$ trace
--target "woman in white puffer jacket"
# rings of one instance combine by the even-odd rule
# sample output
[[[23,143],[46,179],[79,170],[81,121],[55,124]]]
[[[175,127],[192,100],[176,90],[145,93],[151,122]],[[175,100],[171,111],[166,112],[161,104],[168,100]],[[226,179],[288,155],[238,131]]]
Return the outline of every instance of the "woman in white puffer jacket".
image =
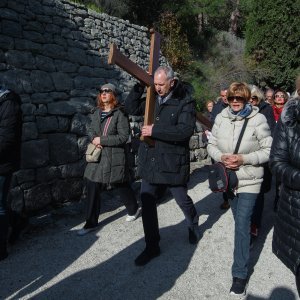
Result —
[[[238,186],[234,194],[229,194],[229,200],[235,222],[235,231],[234,254],[232,269],[233,282],[229,293],[240,295],[245,294],[248,274],[248,267],[250,247],[250,225],[251,217],[257,196],[260,191],[260,187],[263,180],[263,164],[268,162],[272,140],[270,129],[264,115],[260,114],[258,108],[251,106],[248,102],[251,96],[251,92],[246,83],[234,82],[230,86],[227,92],[227,97],[229,106],[222,111],[216,118],[212,131],[212,135],[209,141],[207,149],[210,156],[217,162],[222,162],[229,169],[235,170],[238,180]],[[248,121],[239,149],[238,154],[233,154],[238,139],[246,117]]]

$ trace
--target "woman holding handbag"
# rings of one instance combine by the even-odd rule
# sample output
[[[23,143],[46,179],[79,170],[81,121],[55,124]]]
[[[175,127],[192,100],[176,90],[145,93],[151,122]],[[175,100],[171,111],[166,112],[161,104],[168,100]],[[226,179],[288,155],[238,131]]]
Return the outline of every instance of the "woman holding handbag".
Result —
[[[84,235],[96,229],[98,225],[98,219],[101,207],[101,192],[106,189],[116,189],[118,192],[128,212],[126,221],[133,221],[139,216],[140,212],[134,192],[130,185],[130,174],[126,154],[126,143],[130,135],[130,128],[128,118],[119,104],[116,98],[116,87],[110,83],[102,86],[97,97],[97,107],[91,117],[91,123],[88,130],[88,135],[92,144],[102,150],[98,161],[94,162],[88,162],[85,171],[84,175],[87,191],[87,201],[86,222],[83,228],[78,231],[78,235]]]
[[[235,171],[238,181],[237,189],[229,194],[229,201],[232,211],[235,223],[234,244],[234,249],[232,271],[233,282],[230,291],[231,294],[241,295],[245,294],[248,278],[248,267],[250,248],[250,222],[253,209],[263,178],[263,164],[268,161],[272,140],[270,129],[264,116],[259,113],[258,107],[253,107],[248,103],[250,99],[251,95],[250,89],[246,83],[233,82],[227,91],[227,98],[229,105],[216,117],[207,149],[210,156],[217,162],[222,162],[226,168]],[[243,125],[248,118],[248,120],[238,148],[238,152],[233,154],[240,136]]]

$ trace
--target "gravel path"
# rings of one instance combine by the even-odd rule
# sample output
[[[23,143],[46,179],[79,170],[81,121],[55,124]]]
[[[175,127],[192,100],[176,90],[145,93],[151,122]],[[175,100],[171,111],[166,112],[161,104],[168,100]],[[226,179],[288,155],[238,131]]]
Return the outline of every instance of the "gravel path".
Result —
[[[182,213],[172,198],[168,194],[158,208],[161,233],[161,255],[144,267],[136,267],[133,262],[136,257],[144,247],[142,223],[141,218],[133,222],[125,222],[126,212],[117,197],[111,198],[107,194],[104,208],[105,212],[101,215],[99,230],[82,237],[76,236],[76,231],[82,227],[83,223],[82,203],[73,204],[47,214],[32,218],[29,226],[16,245],[9,249],[11,255],[4,261],[0,262],[0,299],[209,299],[239,299],[228,294],[231,283],[231,269],[233,245],[233,218],[230,210],[223,212],[218,208],[223,198],[218,194],[212,194],[208,188],[206,167],[200,167],[193,170],[189,186],[189,194],[192,198],[200,215],[200,226],[203,237],[197,246],[189,245],[188,236]],[[272,253],[271,249],[273,218],[272,204],[274,196],[274,191],[267,193],[264,214],[263,227],[251,253],[251,269],[253,270],[245,299],[262,299],[287,300],[298,299],[294,276]]]

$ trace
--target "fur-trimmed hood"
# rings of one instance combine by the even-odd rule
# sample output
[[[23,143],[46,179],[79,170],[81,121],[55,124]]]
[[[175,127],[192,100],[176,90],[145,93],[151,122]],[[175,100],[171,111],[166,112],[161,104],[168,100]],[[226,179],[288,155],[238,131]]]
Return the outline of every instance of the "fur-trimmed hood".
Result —
[[[281,115],[281,119],[282,123],[286,125],[288,127],[293,127],[298,123],[300,122],[300,97],[296,97],[289,100],[285,105]]]

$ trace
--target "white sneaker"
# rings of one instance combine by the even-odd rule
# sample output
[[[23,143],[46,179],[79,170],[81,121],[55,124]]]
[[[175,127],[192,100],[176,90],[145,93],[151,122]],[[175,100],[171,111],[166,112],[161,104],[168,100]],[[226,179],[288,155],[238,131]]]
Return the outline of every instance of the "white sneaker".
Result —
[[[136,215],[127,215],[126,217],[126,221],[129,222],[134,221],[138,218],[141,213],[141,209],[139,206],[135,214]]]
[[[96,230],[97,229],[97,225],[96,227],[88,228],[83,228],[77,231],[77,235],[79,236],[83,236],[87,234],[92,231]]]

